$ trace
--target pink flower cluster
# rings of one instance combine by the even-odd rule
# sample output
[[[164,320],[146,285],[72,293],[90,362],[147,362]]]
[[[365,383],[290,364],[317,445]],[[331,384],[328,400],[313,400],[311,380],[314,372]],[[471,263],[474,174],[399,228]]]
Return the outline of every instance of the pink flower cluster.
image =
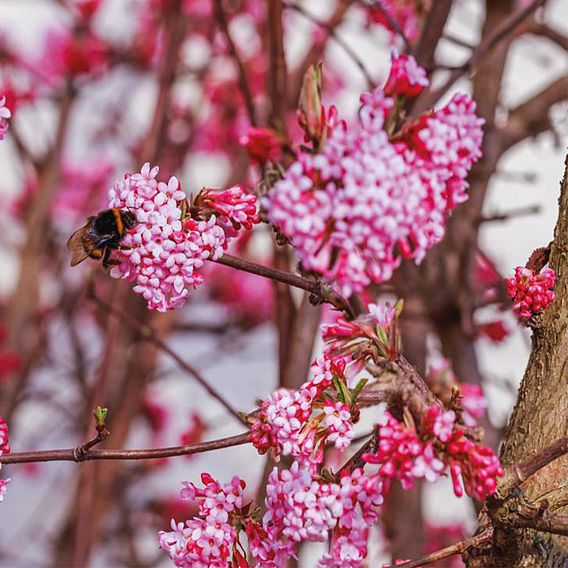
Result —
[[[110,207],[132,210],[136,214],[137,224],[122,241],[123,248],[115,253],[114,258],[119,263],[110,271],[113,277],[137,281],[133,291],[143,295],[150,309],[165,311],[179,307],[184,304],[191,288],[195,288],[203,282],[203,266],[206,259],[216,260],[222,255],[228,238],[234,236],[240,227],[250,229],[257,219],[254,196],[245,194],[241,186],[218,192],[208,189],[195,199],[202,199],[210,210],[202,216],[199,210],[195,214],[187,214],[190,209],[186,197],[177,178],[171,177],[168,183],[156,181],[159,169],[146,163],[139,174],[127,174],[109,191]]]
[[[197,488],[193,483],[185,482],[181,494],[182,499],[192,502],[199,498],[199,515],[183,523],[177,523],[172,519],[171,524],[172,532],[161,531],[158,535],[159,546],[167,552],[176,565],[182,568],[225,568],[229,566],[230,551],[238,535],[232,523],[232,516],[240,514],[240,510],[243,506],[243,492],[246,485],[244,481],[234,476],[230,483],[222,485],[208,474],[202,474],[203,489]]]
[[[0,416],[0,456],[4,454],[10,452],[10,447],[8,435],[8,427],[4,419]],[[11,479],[0,479],[0,502],[3,501],[7,486]],[[0,468],[1,470],[1,463]]]
[[[344,374],[345,366],[342,360],[334,360],[323,354],[313,365],[313,379],[305,383],[296,391],[280,389],[272,393],[263,404],[256,420],[251,429],[253,444],[261,454],[270,451],[276,459],[280,454],[290,455],[311,470],[323,460],[323,450],[326,442],[333,443],[337,449],[345,449],[350,443],[353,433],[353,420],[351,407],[344,402],[321,396],[325,390],[332,386],[334,377],[346,385],[346,379]]]
[[[6,131],[8,130],[8,120],[11,116],[11,112],[5,104],[7,99],[4,96],[0,98],[0,140],[4,139]]]
[[[518,266],[515,270],[515,275],[511,278],[507,280],[507,288],[509,296],[513,299],[514,306],[513,307],[520,319],[527,320],[545,310],[555,300],[555,294],[553,290],[555,279],[555,274],[554,270],[547,268],[536,274],[528,268]]]
[[[348,296],[353,292],[360,292],[370,283],[388,280],[404,256],[420,262],[428,250],[443,238],[446,217],[456,205],[466,199],[466,177],[473,164],[481,155],[482,121],[475,115],[475,103],[466,95],[456,94],[443,109],[424,114],[390,139],[385,127],[386,119],[393,110],[394,100],[380,88],[361,96],[360,129],[348,129],[342,121],[336,121],[322,150],[317,154],[301,151],[295,161],[264,200],[269,219],[292,243],[305,269],[322,275],[327,281],[335,283],[341,293]],[[389,94],[416,96],[427,82],[424,73],[412,57],[393,55],[393,71],[387,84]]]
[[[376,521],[375,508],[383,502],[382,493],[382,482],[377,476],[367,477],[360,468],[343,476],[338,483],[324,483],[316,480],[296,461],[289,470],[274,469],[268,480],[266,504],[267,512],[263,520],[263,525],[268,535],[274,536],[269,541],[274,549],[272,556],[278,558],[294,556],[297,543],[304,541],[320,542],[325,540],[331,535],[330,551],[321,558],[320,565],[334,567],[359,567],[366,556],[368,527]],[[253,556],[258,557],[253,551]]]
[[[366,462],[379,465],[379,476],[387,483],[397,478],[405,489],[412,487],[414,478],[424,478],[433,483],[449,469],[453,481],[454,491],[457,496],[463,496],[463,485],[468,494],[482,501],[496,490],[498,476],[503,476],[503,470],[497,457],[491,449],[476,443],[466,437],[464,429],[456,424],[456,414],[452,411],[443,412],[441,408],[435,405],[428,408],[421,421],[420,434],[400,422],[391,415],[387,414],[387,423],[379,428],[379,443],[377,452],[363,456]]]
[[[281,568],[287,559],[295,556],[297,544],[303,541],[321,542],[331,536],[330,550],[320,559],[320,566],[359,568],[367,553],[368,527],[378,519],[374,509],[382,503],[382,480],[377,476],[366,476],[360,468],[343,474],[338,482],[327,482],[313,476],[296,461],[289,469],[274,469],[269,478],[266,490],[266,513],[260,523],[256,516],[256,512],[243,502],[244,481],[235,476],[229,484],[222,485],[208,474],[202,474],[203,489],[199,489],[192,483],[184,482],[180,497],[190,502],[198,501],[198,515],[184,523],[171,520],[171,531],[161,531],[158,535],[159,546],[167,552],[176,565],[182,568],[197,567],[227,568],[231,566],[252,566],[239,540],[240,531],[244,528],[247,534],[250,553],[255,566],[262,568]]]
[[[416,4],[414,0],[381,0],[381,6],[373,4],[365,7],[367,14],[367,20],[369,24],[374,24],[382,26],[390,32],[394,41],[396,35],[396,31],[393,27],[391,19],[397,22],[404,33],[408,40],[413,41],[418,35],[419,31],[418,18],[416,14]],[[389,18],[385,13],[385,12],[391,17]]]

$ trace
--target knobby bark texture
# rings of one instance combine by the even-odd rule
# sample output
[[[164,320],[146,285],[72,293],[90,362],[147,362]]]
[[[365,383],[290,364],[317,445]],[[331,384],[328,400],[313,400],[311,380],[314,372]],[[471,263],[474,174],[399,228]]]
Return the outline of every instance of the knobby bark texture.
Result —
[[[567,155],[559,202],[559,215],[551,248],[549,265],[555,270],[557,277],[555,286],[556,300],[537,323],[532,336],[532,349],[501,451],[501,459],[505,468],[532,455],[558,439],[568,435],[568,192],[568,159]],[[568,538],[528,529],[497,528],[495,532],[490,555],[471,560],[467,566],[498,566],[503,568],[562,567],[568,566]],[[568,455],[551,463],[523,485],[523,493],[528,502],[547,507],[548,512],[565,512],[568,495]]]

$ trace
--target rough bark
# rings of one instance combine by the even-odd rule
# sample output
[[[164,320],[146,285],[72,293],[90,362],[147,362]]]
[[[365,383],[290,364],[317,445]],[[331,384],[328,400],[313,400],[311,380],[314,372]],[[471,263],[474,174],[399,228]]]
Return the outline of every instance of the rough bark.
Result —
[[[559,214],[552,245],[549,264],[556,272],[556,300],[545,312],[533,331],[531,353],[501,451],[501,458],[504,466],[509,466],[535,453],[560,438],[568,435],[568,327],[568,160],[567,156],[559,203]],[[490,555],[470,561],[467,566],[498,566],[502,568],[563,567],[568,565],[568,538],[528,529],[500,529],[496,531]],[[531,503],[545,495],[549,510],[562,512],[566,510],[568,458],[565,456],[553,462],[524,484],[523,493]]]

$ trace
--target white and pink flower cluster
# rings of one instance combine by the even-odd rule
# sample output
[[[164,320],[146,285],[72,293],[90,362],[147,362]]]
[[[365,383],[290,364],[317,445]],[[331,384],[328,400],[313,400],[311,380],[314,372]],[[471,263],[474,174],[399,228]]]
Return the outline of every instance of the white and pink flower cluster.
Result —
[[[511,278],[507,280],[507,288],[509,296],[513,299],[514,306],[513,307],[518,316],[523,320],[527,320],[545,310],[555,300],[555,293],[553,289],[555,281],[555,271],[549,268],[543,270],[536,275],[531,269],[519,266],[515,270],[515,275]]]
[[[342,476],[339,483],[317,481],[296,461],[290,469],[279,470],[275,468],[269,477],[267,488],[266,506],[267,510],[263,520],[263,528],[271,538],[267,541],[273,550],[272,558],[289,558],[295,556],[297,544],[303,541],[323,542],[331,536],[330,550],[320,560],[319,566],[355,568],[361,566],[367,554],[367,543],[368,527],[377,521],[375,508],[383,503],[382,490],[382,481],[376,476],[369,477],[359,468]],[[261,560],[262,556],[250,549],[255,559]],[[281,566],[276,562],[270,566]],[[269,566],[261,562],[259,566]]]
[[[11,118],[11,111],[7,108],[6,104],[6,98],[1,96],[0,101],[0,140],[3,140],[8,129],[8,119]]]
[[[466,437],[464,428],[456,424],[456,415],[452,410],[444,412],[439,406],[435,405],[428,408],[421,421],[420,435],[413,429],[400,422],[390,414],[387,414],[387,423],[379,428],[379,442],[377,452],[364,455],[365,462],[379,465],[379,475],[387,486],[392,479],[398,479],[404,488],[408,489],[413,486],[414,478],[424,478],[430,482],[434,482],[449,469],[453,481],[454,491],[457,496],[463,496],[463,486],[468,494],[482,501],[495,492],[498,477],[503,475],[503,470],[495,453],[489,448],[474,442]]]
[[[195,215],[190,208],[178,178],[171,177],[168,183],[157,181],[158,167],[151,168],[147,162],[138,174],[125,174],[124,179],[115,183],[109,194],[110,206],[132,211],[136,216],[137,224],[125,237],[122,242],[123,247],[112,256],[119,263],[110,271],[113,277],[135,281],[134,291],[143,295],[150,309],[165,311],[179,307],[186,301],[190,289],[198,287],[203,281],[203,266],[206,259],[216,260],[221,256],[229,238],[235,235],[239,228],[250,229],[258,220],[254,196],[246,194],[241,186],[218,192],[206,190],[203,197],[211,213],[201,216],[199,209]]]
[[[347,389],[344,362],[340,359],[333,360],[324,354],[313,364],[313,380],[304,383],[297,392],[279,388],[262,404],[259,414],[251,429],[253,444],[261,454],[270,451],[274,458],[278,458],[280,454],[292,456],[311,472],[323,459],[323,452],[326,442],[333,443],[338,450],[348,447],[353,436],[353,419],[351,406],[344,401],[322,396],[325,391],[334,385],[334,379],[343,383]],[[334,386],[333,391],[338,394]]]
[[[241,514],[240,510],[243,506],[243,492],[246,485],[244,481],[235,476],[230,483],[222,485],[207,473],[202,473],[202,481],[205,487],[200,489],[190,482],[185,482],[180,494],[183,499],[193,503],[199,498],[199,515],[183,523],[177,523],[172,519],[171,524],[172,532],[161,531],[158,535],[159,546],[167,552],[176,565],[182,568],[228,568],[232,548],[238,535],[233,523],[233,516]]]
[[[204,489],[198,489],[194,484],[185,482],[181,494],[183,499],[193,502],[199,499],[198,516],[184,522],[171,521],[171,531],[161,531],[158,535],[159,546],[167,552],[176,565],[182,568],[227,568],[231,566],[256,566],[260,568],[281,568],[288,558],[295,557],[298,544],[303,541],[322,542],[331,537],[331,548],[320,560],[320,566],[359,568],[367,554],[368,527],[377,521],[376,508],[383,502],[382,481],[377,475],[369,477],[359,468],[343,474],[338,482],[317,479],[296,461],[289,469],[274,469],[268,478],[265,516],[260,521],[255,510],[250,511],[250,504],[244,504],[243,497],[245,482],[235,476],[229,484],[222,485],[208,474],[202,474]],[[251,562],[247,561],[247,554],[239,539],[243,527],[247,536]]]
[[[0,416],[0,456],[4,454],[10,452],[10,445],[8,435],[8,427],[4,419]],[[11,479],[0,479],[0,502],[3,501],[7,486]],[[0,468],[1,470],[1,463]]]
[[[466,199],[466,177],[473,164],[481,156],[482,122],[475,114],[475,103],[466,95],[456,94],[443,109],[425,114],[390,138],[386,130],[396,114],[395,101],[380,88],[361,96],[360,125],[358,129],[348,129],[343,121],[336,121],[322,150],[317,154],[301,151],[295,161],[264,200],[269,219],[293,244],[305,270],[320,274],[344,295],[359,292],[370,283],[388,280],[404,256],[421,262],[427,250],[443,239],[446,217],[456,205]],[[412,57],[393,55],[393,72],[387,82],[388,92],[395,96],[416,96],[428,81]]]

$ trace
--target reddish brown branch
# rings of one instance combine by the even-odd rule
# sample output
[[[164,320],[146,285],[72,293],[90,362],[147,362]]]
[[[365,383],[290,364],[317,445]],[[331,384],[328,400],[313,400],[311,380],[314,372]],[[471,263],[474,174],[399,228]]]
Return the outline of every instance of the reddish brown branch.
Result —
[[[526,517],[520,512],[510,521],[509,526],[517,528],[529,528],[540,531],[566,536],[568,536],[568,515],[561,514],[549,515],[544,511],[542,516]]]
[[[448,90],[459,78],[467,72],[472,72],[483,57],[489,53],[500,43],[512,35],[519,26],[540,6],[544,4],[545,0],[533,0],[530,4],[512,14],[474,49],[470,56],[464,64],[453,70],[444,84],[437,89],[424,94],[418,101],[413,110],[413,112],[417,114],[431,108]],[[418,61],[424,65],[424,61]]]
[[[250,433],[246,432],[238,435],[205,442],[181,446],[152,449],[123,450],[115,449],[88,449],[83,456],[79,450],[84,446],[76,448],[53,450],[22,452],[11,453],[0,456],[0,464],[13,464],[58,461],[72,461],[78,463],[85,461],[102,460],[139,460],[156,459],[196,454],[250,443]]]
[[[481,533],[473,536],[465,540],[424,556],[418,559],[404,562],[396,565],[397,568],[416,568],[439,561],[458,554],[462,554],[468,550],[479,546],[489,541],[492,537],[493,533],[493,529],[487,529]],[[387,568],[394,568],[396,567],[392,565]]]
[[[565,77],[560,77],[526,101],[510,111],[506,126],[503,130],[503,152],[526,138],[535,136],[550,129],[551,125],[549,114],[550,108],[554,105],[568,99],[568,90]]]
[[[218,24],[226,39],[229,52],[231,56],[234,60],[238,71],[238,78],[239,86],[243,96],[249,120],[254,127],[257,123],[255,107],[252,93],[243,62],[239,54],[236,46],[232,38],[230,33],[226,16],[223,7],[222,0],[215,0],[215,13]]]
[[[308,279],[296,274],[257,264],[244,259],[225,254],[214,262],[240,270],[261,276],[287,285],[305,290],[316,296],[321,300],[329,303],[339,310],[344,312],[349,319],[353,319],[354,315],[352,308],[348,301],[336,292],[330,287],[319,282]]]
[[[507,469],[503,478],[502,478],[496,495],[498,499],[504,499],[512,490],[520,485],[530,477],[556,459],[568,453],[568,437],[564,437],[559,439],[536,454],[517,464]]]

